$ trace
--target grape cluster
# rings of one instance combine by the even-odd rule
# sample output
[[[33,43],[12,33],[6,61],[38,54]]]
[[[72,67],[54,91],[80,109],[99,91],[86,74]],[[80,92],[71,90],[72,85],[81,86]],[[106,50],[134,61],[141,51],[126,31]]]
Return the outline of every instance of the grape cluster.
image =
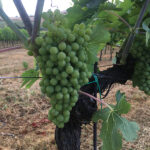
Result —
[[[132,53],[133,58],[135,58],[136,62],[133,76],[132,81],[133,79],[133,86],[138,86],[140,90],[144,91],[146,94],[150,95],[150,58],[149,60],[150,56],[150,47],[148,46],[146,46],[145,37],[141,36],[142,37],[137,37],[135,40],[135,41],[131,50],[131,55]]]
[[[85,24],[76,24],[72,30],[66,27],[65,26],[65,20],[60,12],[57,9],[54,13],[50,11],[43,14],[44,21],[43,26],[48,30],[43,37],[37,37],[35,41],[39,48],[39,54],[36,58],[38,64],[42,74],[43,78],[40,83],[41,91],[45,94],[50,98],[51,108],[48,115],[49,119],[55,123],[59,128],[64,128],[64,123],[68,122],[70,116],[70,112],[72,108],[76,103],[78,99],[78,91],[82,85],[86,84],[90,80],[88,80],[91,75],[87,68],[87,63],[88,59],[87,54],[87,47],[92,31],[90,28],[86,28]]]

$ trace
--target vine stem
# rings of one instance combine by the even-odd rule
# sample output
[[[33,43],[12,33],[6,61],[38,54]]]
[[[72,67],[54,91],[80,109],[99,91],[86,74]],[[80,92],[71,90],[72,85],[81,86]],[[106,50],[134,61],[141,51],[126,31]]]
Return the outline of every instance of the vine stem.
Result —
[[[32,24],[28,15],[21,1],[22,0],[13,0],[16,7],[22,19],[26,29],[27,29],[28,32],[31,37],[32,34]]]
[[[37,3],[36,9],[35,13],[34,24],[32,35],[32,40],[31,38],[32,42],[33,44],[34,42],[36,37],[39,31],[41,19],[42,11],[43,11],[44,3],[45,0],[38,0]]]
[[[98,102],[103,104],[107,107],[112,111],[113,111],[113,108],[108,104],[102,100],[101,100],[98,98],[97,98],[86,92],[84,92],[80,90],[79,93],[87,96],[97,101],[98,101]]]

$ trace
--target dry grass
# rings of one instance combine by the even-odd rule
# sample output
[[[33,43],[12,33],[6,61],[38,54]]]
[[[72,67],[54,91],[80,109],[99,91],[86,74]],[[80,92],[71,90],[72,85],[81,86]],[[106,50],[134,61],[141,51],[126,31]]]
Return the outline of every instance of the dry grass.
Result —
[[[53,123],[47,120],[47,116],[50,105],[49,104],[49,100],[40,93],[39,87],[37,82],[30,90],[23,89],[25,88],[20,89],[21,83],[21,79],[9,79],[5,80],[0,80],[0,150],[57,150],[54,137],[55,125],[54,127]],[[128,119],[136,121],[140,126],[139,138],[133,143],[123,142],[123,150],[150,150],[150,98],[136,88],[132,88],[132,83],[129,81],[126,85],[122,85],[116,84],[109,94],[105,100],[109,103],[115,103],[115,94],[117,90],[119,90],[126,93],[127,100],[131,103],[132,109],[130,113],[126,116]],[[21,62],[25,61],[29,63],[29,68],[32,68],[33,64],[33,58],[27,56],[25,50],[17,50],[12,52],[0,54],[0,76],[20,76],[24,69]],[[92,136],[93,138],[92,129],[92,123],[89,125],[83,125],[82,127],[81,146],[81,150],[93,150]],[[104,61],[99,64],[102,65],[110,64],[110,61]],[[102,144],[101,140],[98,137],[98,148],[100,148]],[[100,130],[101,124],[99,121],[98,126]],[[104,67],[99,69],[105,69]]]

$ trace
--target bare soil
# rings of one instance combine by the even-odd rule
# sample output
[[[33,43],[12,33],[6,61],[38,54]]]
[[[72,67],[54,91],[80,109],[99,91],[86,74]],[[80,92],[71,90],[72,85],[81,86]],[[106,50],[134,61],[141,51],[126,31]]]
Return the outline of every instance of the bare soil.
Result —
[[[22,79],[0,79],[0,150],[57,150],[54,137],[55,127],[53,123],[47,119],[48,111],[50,107],[48,98],[41,94],[38,84],[39,81],[33,85],[30,89],[20,88],[22,83]],[[105,99],[106,102],[111,103],[115,103],[115,93],[119,90],[126,93],[127,100],[131,103],[132,109],[126,117],[130,120],[136,121],[140,126],[140,130],[138,139],[134,143],[123,142],[123,150],[150,150],[150,98],[142,92],[135,88],[132,87],[132,81],[127,81],[126,85],[122,85],[116,84],[114,86],[109,94]],[[20,49],[10,52],[0,53],[0,76],[11,77],[16,76],[20,76],[25,70],[22,64],[24,62],[28,62],[29,68],[33,68],[34,62],[32,57],[27,56],[25,49]],[[93,150],[93,143],[92,139],[93,135],[92,127],[92,123],[89,125],[83,125],[82,127],[81,146],[81,150]],[[100,69],[107,69],[107,65],[111,64],[111,61],[108,61],[109,57],[109,51],[105,56],[102,62],[99,63],[99,66],[106,66],[104,67],[100,67]],[[98,136],[98,150],[102,145],[102,143]],[[100,129],[102,123],[98,122],[98,128]],[[98,132],[99,135],[99,129]]]

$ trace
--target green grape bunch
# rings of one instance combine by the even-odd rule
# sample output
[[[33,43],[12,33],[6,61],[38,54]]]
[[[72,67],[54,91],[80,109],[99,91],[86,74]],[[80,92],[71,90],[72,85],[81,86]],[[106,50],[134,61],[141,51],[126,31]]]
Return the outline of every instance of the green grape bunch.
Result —
[[[150,46],[146,46],[146,44],[145,40],[142,40],[146,38],[142,36],[141,36],[140,37],[136,37],[135,41],[134,42],[133,46],[131,50],[131,54],[136,61],[133,77],[132,78],[134,88],[136,86],[138,86],[140,90],[144,91],[147,95],[150,95],[150,58],[149,60],[150,56]]]
[[[70,112],[75,105],[78,99],[78,92],[81,87],[82,86],[88,83],[91,74],[88,70],[87,65],[88,60],[87,53],[87,45],[90,40],[90,36],[92,32],[91,28],[87,27],[83,23],[74,25],[72,30],[66,26],[66,20],[62,14],[57,10],[53,12],[49,10],[47,13],[43,13],[43,20],[44,18],[43,26],[48,30],[43,37],[37,37],[35,41],[39,48],[38,53],[40,54],[36,58],[39,67],[43,77],[40,83],[42,93],[46,94],[50,99],[51,108],[49,111],[48,117],[54,124],[60,128],[63,128],[65,123],[69,121],[70,116]]]

